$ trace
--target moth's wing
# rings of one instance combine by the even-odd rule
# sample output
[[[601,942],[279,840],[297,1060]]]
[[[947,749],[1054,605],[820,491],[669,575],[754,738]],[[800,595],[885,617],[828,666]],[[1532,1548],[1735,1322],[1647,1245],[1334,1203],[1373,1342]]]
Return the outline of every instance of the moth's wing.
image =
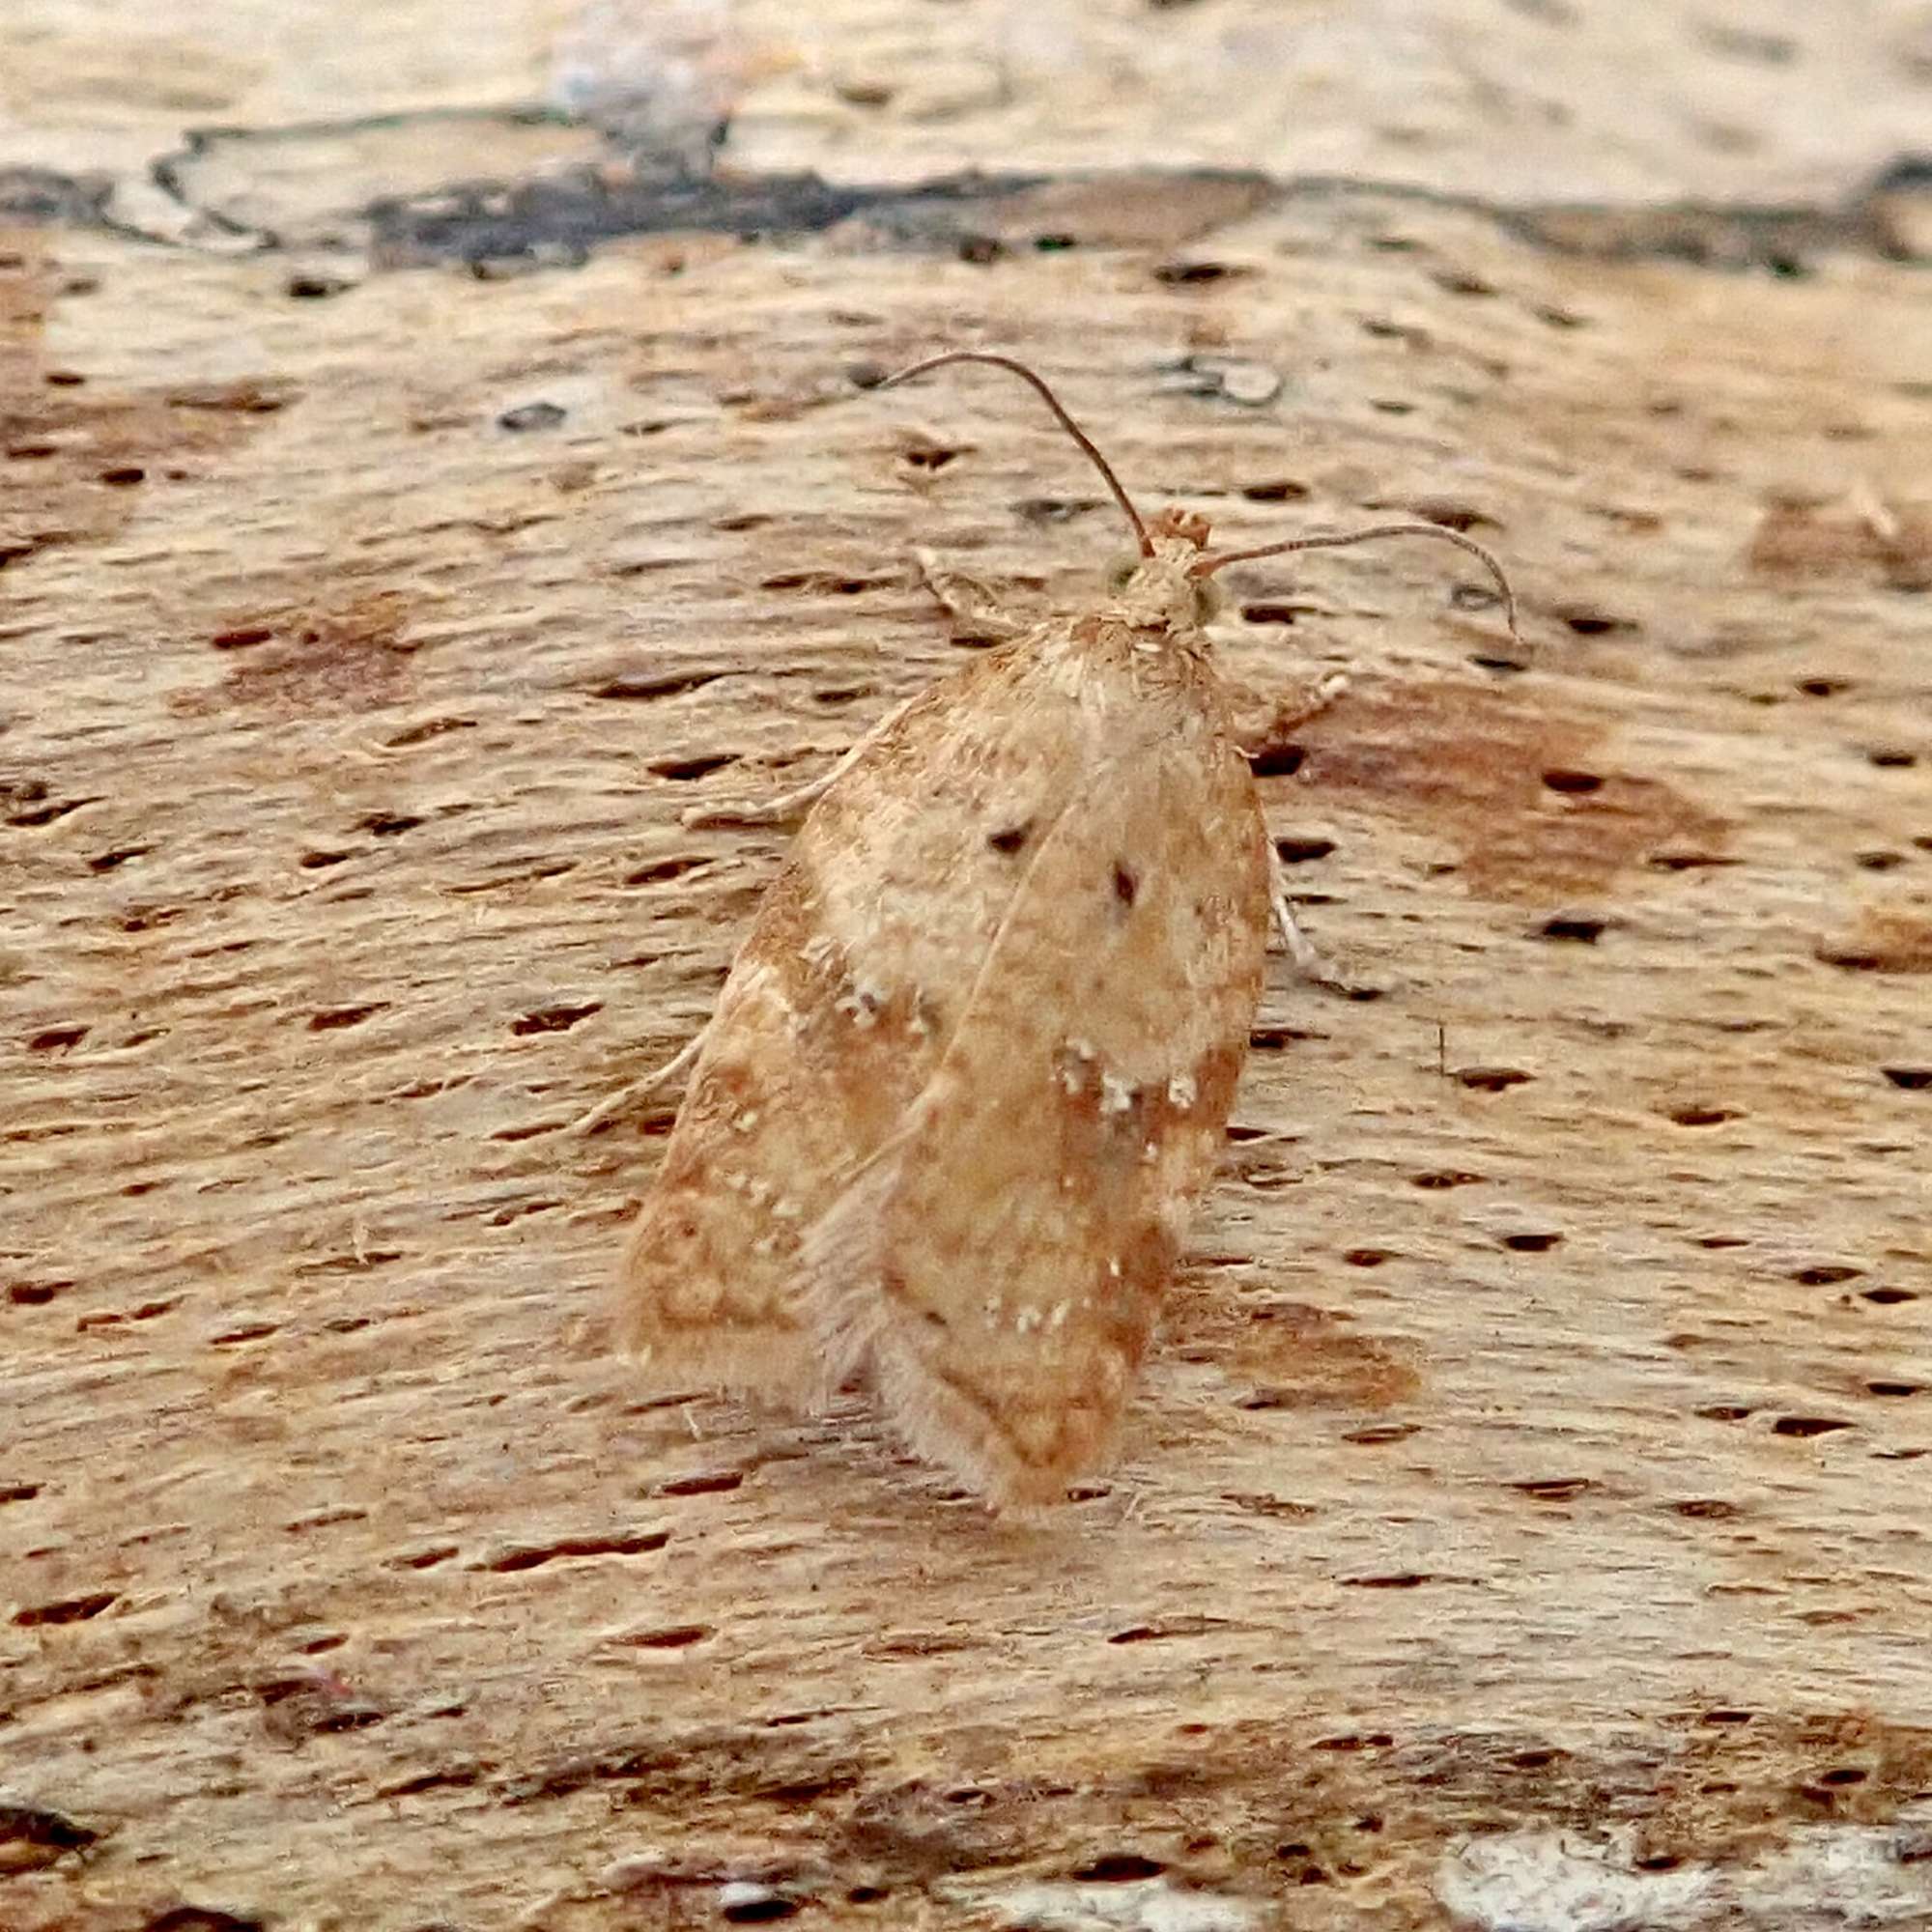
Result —
[[[987,656],[936,686],[885,726],[810,813],[730,971],[662,1163],[634,1226],[620,1268],[618,1333],[658,1386],[718,1383],[810,1393],[826,1379],[817,1350],[798,1316],[799,1240],[896,1131],[936,1069],[1022,879],[1027,842],[1061,814],[1089,753],[1092,731],[1060,656],[1038,639]]]
[[[736,1385],[804,1393],[817,1378],[814,1350],[794,1318],[790,1289],[800,1233],[824,1211],[838,1176],[871,1130],[864,1096],[849,1095],[819,1037],[835,1000],[808,874],[794,860],[772,885],[722,992],[661,1166],[636,1219],[620,1264],[618,1339],[636,1354],[649,1383]]]
[[[1268,909],[1266,838],[1251,777],[1207,706],[1141,695],[1128,729],[1082,771],[1079,794],[1034,856],[945,1056],[907,1118],[806,1240],[809,1304],[836,1363],[867,1362],[891,1419],[912,1447],[1000,1501],[1051,1501],[1107,1454],[1195,1204],[1214,1173],[1262,984]]]

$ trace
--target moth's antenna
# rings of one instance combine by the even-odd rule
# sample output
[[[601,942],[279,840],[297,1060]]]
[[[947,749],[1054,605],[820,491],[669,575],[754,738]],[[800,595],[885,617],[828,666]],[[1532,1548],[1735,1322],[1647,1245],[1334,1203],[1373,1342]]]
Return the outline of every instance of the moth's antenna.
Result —
[[[1152,556],[1153,545],[1142,518],[1112,469],[1095,444],[1065,410],[1044,380],[1031,368],[1012,357],[989,352],[954,351],[934,355],[891,375],[873,386],[881,388],[893,386],[930,370],[954,363],[977,362],[1008,370],[1031,385],[1102,475],[1113,497],[1130,524],[1142,556]]]
[[[1397,523],[1371,526],[1350,532],[1316,533],[1254,548],[1205,555],[1188,567],[1190,577],[1208,578],[1227,564],[1300,551],[1343,547],[1393,537],[1411,536],[1427,537],[1448,542],[1478,558],[1494,581],[1504,599],[1506,623],[1513,641],[1527,652],[1527,646],[1519,629],[1517,599],[1501,562],[1487,548],[1460,532],[1434,523]]]

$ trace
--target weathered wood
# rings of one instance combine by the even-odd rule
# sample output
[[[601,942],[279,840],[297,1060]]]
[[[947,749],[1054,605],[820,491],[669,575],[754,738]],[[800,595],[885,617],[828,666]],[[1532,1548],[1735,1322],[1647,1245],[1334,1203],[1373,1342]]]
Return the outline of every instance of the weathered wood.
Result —
[[[1861,200],[1885,155],[1834,129],[1848,173],[1810,215],[1549,208],[1555,195],[1282,183],[1157,167],[1125,187],[986,145],[1015,178],[937,189],[910,163],[820,234],[593,236],[584,266],[491,280],[455,269],[428,191],[253,255],[117,235],[72,195],[0,236],[0,1926],[139,1927],[185,1903],[279,1925],[695,1925],[800,1909],[810,1924],[1802,1925],[1848,1896],[1898,1926],[1931,1915],[1932,1306],[1932,786],[1927,304],[1908,174]],[[961,652],[913,556],[923,545],[1027,610],[1077,597],[1122,545],[1110,506],[1028,397],[981,374],[874,396],[872,372],[962,341],[1014,348],[1051,373],[1146,506],[1184,501],[1237,542],[1399,509],[1469,528],[1508,556],[1539,656],[1518,674],[1473,572],[1428,544],[1242,567],[1220,639],[1260,718],[1339,666],[1352,695],[1263,760],[1306,925],[1381,999],[1341,1002],[1275,974],[1217,1191],[1113,1476],[1043,1527],[994,1522],[891,1451],[859,1399],[807,1421],[707,1397],[645,1406],[601,1349],[604,1284],[675,1096],[574,1136],[567,1123],[682,1044],[704,1016],[782,835],[681,828],[684,807],[797,783]],[[534,223],[590,205],[582,129],[546,128]],[[342,211],[325,142],[259,188]],[[825,209],[747,173],[698,212],[721,230],[749,203]]]

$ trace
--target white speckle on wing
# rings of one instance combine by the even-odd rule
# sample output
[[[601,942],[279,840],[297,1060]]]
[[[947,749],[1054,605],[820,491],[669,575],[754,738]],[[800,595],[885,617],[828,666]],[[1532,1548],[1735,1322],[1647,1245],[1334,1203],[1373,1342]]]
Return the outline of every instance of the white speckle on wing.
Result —
[[[836,1009],[847,1015],[856,1027],[863,1029],[874,1026],[879,1011],[886,1002],[887,995],[875,987],[860,984],[854,986],[853,990],[836,1003]]]

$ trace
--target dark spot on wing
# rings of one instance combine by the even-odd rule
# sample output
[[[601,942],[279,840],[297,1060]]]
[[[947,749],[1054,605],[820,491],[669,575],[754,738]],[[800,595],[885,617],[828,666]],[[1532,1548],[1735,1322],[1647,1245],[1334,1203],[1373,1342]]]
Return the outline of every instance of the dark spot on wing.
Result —
[[[1009,855],[1019,852],[1026,844],[1031,835],[1032,824],[1028,822],[989,834],[988,843],[994,850]]]
[[[1116,860],[1113,872],[1113,887],[1116,897],[1123,908],[1131,907],[1137,895],[1138,888],[1138,878],[1133,868],[1124,862]]]

